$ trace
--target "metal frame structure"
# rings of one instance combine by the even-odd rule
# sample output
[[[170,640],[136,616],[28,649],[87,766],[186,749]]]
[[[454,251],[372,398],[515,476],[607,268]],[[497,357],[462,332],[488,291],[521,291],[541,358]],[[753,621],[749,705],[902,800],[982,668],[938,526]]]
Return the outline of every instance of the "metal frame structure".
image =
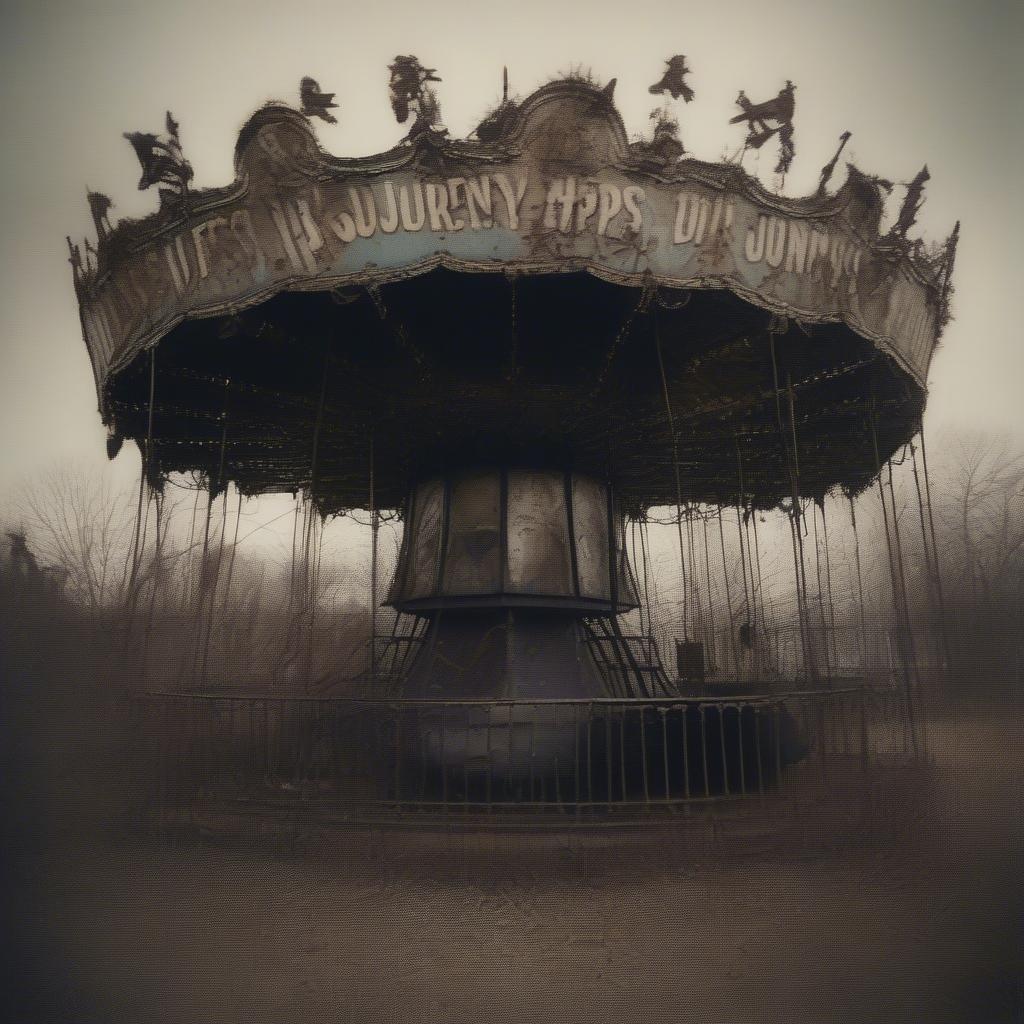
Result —
[[[213,498],[233,482],[241,493],[304,492],[303,575],[309,577],[312,512],[325,516],[368,507],[371,519],[370,697],[158,693],[143,699],[140,734],[157,742],[158,816],[188,814],[202,795],[252,807],[280,797],[349,814],[532,811],[577,815],[766,796],[782,785],[785,764],[868,772],[878,730],[866,689],[843,689],[832,673],[837,651],[815,650],[803,543],[810,501],[822,634],[827,629],[815,503],[837,486],[857,494],[878,481],[900,635],[903,692],[882,699],[896,715],[899,755],[923,755],[913,709],[916,678],[890,463],[888,506],[881,468],[919,429],[929,364],[946,319],[957,233],[933,256],[907,239],[928,171],[913,180],[895,228],[881,234],[884,182],[852,167],[841,189],[825,192],[838,152],[810,197],[774,195],[734,163],[686,159],[666,113],[654,140],[630,142],[608,87],[576,78],[547,84],[519,103],[507,99],[463,141],[439,127],[433,71],[404,56],[391,66],[393,108],[401,123],[416,105],[414,128],[388,153],[345,159],[323,152],[310,123],[333,97],[305,79],[301,111],[273,102],[255,112],[236,139],[234,183],[195,191],[172,116],[158,151],[134,143],[147,184],[164,183],[158,214],[109,227],[106,197],[90,195],[99,234],[97,249],[70,247],[82,327],[113,452],[125,436],[138,441],[143,461],[131,579],[144,546],[143,495],[176,472],[198,470],[209,487],[202,555],[205,568]],[[621,512],[643,522],[653,506],[675,504],[683,594],[682,639],[694,649],[715,638],[706,519],[709,631],[705,627],[693,532],[694,507],[736,505],[745,628],[757,688],[762,670],[752,631],[766,635],[758,539],[750,552],[748,515],[781,506],[790,518],[803,671],[821,691],[688,697],[662,668],[650,623],[626,634],[616,616],[641,601],[628,564]],[[509,470],[562,475],[568,568],[566,594],[509,593]],[[433,616],[425,635],[394,633],[378,659],[378,532],[381,508],[406,514],[405,555],[419,526],[409,485],[442,480],[433,594],[403,594],[403,561],[390,602],[397,611]],[[453,503],[451,480],[473,469],[499,475],[498,594],[443,593]],[[606,486],[609,581],[600,602],[583,595],[577,558],[572,473]],[[774,102],[742,105],[754,146],[778,130],[784,173],[792,156],[792,82]],[[219,557],[210,589],[204,572],[192,674],[205,687]],[[521,539],[542,564],[549,556],[541,515]],[[740,673],[720,511],[719,528],[734,667]],[[490,662],[469,681],[466,666],[500,627]],[[312,585],[308,604],[310,652],[316,608]],[[826,528],[824,577],[832,589]]]

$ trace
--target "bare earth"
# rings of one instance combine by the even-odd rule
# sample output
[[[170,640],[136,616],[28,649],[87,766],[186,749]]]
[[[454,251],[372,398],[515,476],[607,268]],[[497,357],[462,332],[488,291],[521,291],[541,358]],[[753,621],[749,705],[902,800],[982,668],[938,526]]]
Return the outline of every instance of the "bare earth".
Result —
[[[720,1022],[1024,1021],[1022,887],[1024,759],[1020,718],[1006,710],[944,712],[931,723],[936,774],[930,806],[889,811],[888,838],[864,836],[829,845],[808,823],[810,843],[782,849],[757,839],[716,847],[694,829],[539,835],[352,830],[301,843],[295,850],[271,842],[254,848],[198,842],[171,846],[125,839],[112,824],[120,797],[115,770],[101,756],[116,734],[112,709],[56,698],[49,705],[14,694],[6,705],[3,726],[9,813],[3,838],[14,936],[6,994],[10,1020],[173,1022],[351,1021]]]

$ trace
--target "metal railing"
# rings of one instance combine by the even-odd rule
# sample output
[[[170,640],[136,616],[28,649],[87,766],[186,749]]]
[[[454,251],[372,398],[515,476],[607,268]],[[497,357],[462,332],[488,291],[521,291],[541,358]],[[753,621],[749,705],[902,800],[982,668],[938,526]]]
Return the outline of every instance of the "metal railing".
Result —
[[[137,763],[133,803],[145,822],[186,822],[212,808],[251,812],[288,806],[339,818],[486,814],[603,816],[703,804],[812,794],[827,795],[831,787],[859,786],[875,766],[917,756],[895,692],[852,688],[744,697],[520,701],[377,700],[212,693],[150,693],[136,700]]]

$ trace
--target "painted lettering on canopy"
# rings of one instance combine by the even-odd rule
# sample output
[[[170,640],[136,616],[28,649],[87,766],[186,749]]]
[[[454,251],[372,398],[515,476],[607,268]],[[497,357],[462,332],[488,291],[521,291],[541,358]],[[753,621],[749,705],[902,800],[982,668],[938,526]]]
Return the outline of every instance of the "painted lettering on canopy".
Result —
[[[619,237],[624,231],[633,234],[639,233],[643,223],[642,205],[646,198],[644,188],[634,185],[620,186],[614,183],[568,177],[553,180],[548,186],[543,217],[543,227],[566,234],[585,232],[593,219],[595,232],[602,237],[611,233]],[[624,221],[617,231],[610,232],[611,225],[622,213]]]
[[[760,214],[748,228],[744,245],[744,255],[748,263],[755,264],[765,262],[770,268],[781,269],[790,274],[805,275],[835,291],[844,279],[848,295],[855,295],[862,254],[860,247],[851,239],[803,220]]]
[[[410,171],[310,180],[209,208],[175,229],[163,231],[119,260],[83,301],[83,323],[98,374],[187,315],[208,316],[281,288],[322,278],[325,286],[381,280],[442,257],[474,267],[536,266],[538,260],[586,262],[638,280],[649,274],[670,287],[742,287],[744,295],[763,295],[767,308],[787,308],[810,317],[842,318],[871,337],[888,339],[923,379],[938,330],[924,282],[900,275],[838,216],[783,212],[740,190],[715,190],[697,181],[678,186],[645,179],[641,186],[613,168],[596,175],[539,176],[533,166],[512,163],[488,166],[485,174],[422,175]],[[559,235],[558,245],[536,245],[537,235]]]
[[[673,237],[673,242],[677,245],[689,243],[699,246],[730,231],[735,216],[735,202],[720,196],[713,198],[690,192],[680,192],[676,199],[676,212]]]
[[[500,223],[496,215],[500,209],[504,226],[513,231],[519,230],[521,205],[529,182],[525,174],[514,179],[501,172],[469,178],[458,176],[437,180],[398,182],[387,179],[370,183],[348,185],[345,199],[338,208],[325,211],[325,217],[330,229],[341,242],[350,243],[358,237],[368,238],[378,233],[392,234],[397,231],[418,232],[426,228],[435,233],[488,230]]]

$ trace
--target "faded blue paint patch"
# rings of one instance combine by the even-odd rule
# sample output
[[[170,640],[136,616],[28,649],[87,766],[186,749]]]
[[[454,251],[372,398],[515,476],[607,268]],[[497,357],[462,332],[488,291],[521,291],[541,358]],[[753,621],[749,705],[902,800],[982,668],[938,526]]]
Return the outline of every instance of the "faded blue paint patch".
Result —
[[[427,231],[413,232],[397,232],[392,235],[377,234],[368,238],[358,238],[347,244],[326,273],[342,274],[373,266],[385,270],[393,270],[417,264],[435,255],[444,254],[459,259],[478,262],[503,262],[520,260],[526,257],[526,246],[521,236],[506,229],[494,229],[440,233]]]

